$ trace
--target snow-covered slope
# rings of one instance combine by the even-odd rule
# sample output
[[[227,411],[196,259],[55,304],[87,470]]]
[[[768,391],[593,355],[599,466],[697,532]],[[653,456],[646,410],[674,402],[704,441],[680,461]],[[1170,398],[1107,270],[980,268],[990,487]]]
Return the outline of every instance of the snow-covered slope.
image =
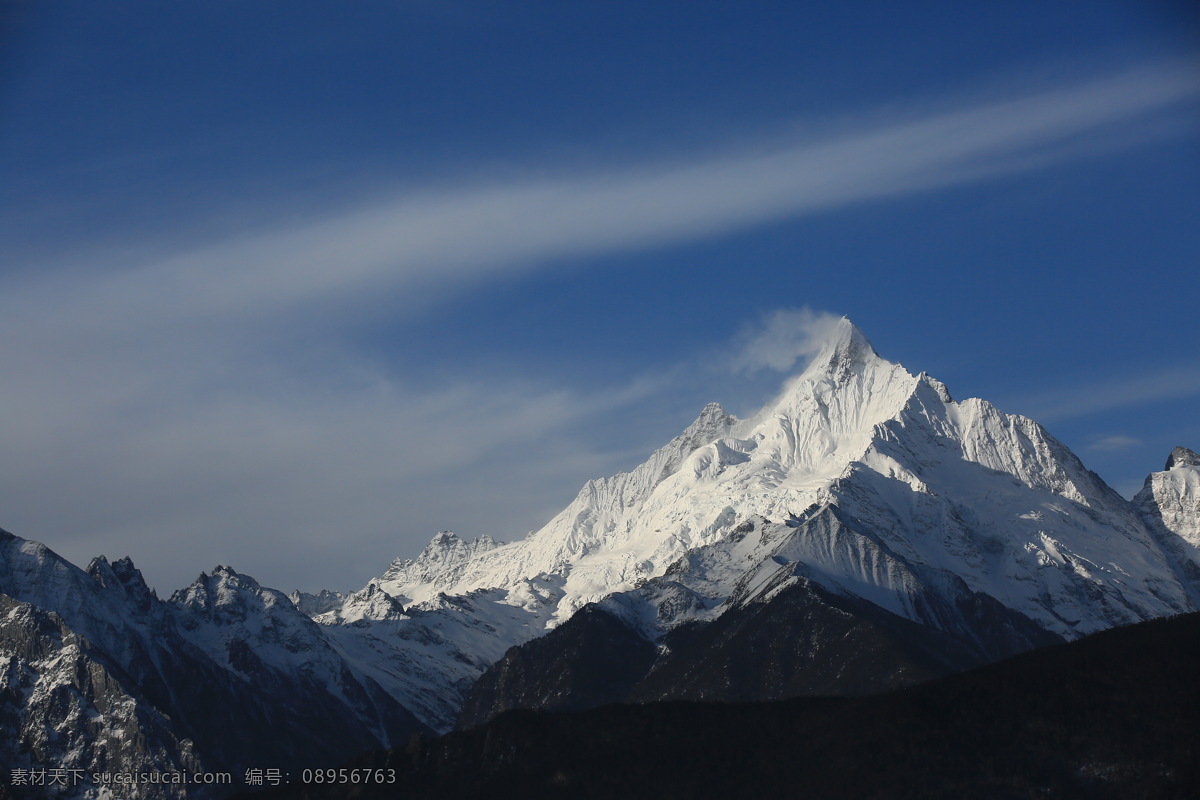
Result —
[[[503,544],[486,535],[479,537],[468,543],[450,531],[441,531],[435,535],[416,560],[396,559],[378,581],[372,583],[403,603],[418,603],[429,599],[446,587],[459,583],[469,563],[482,554],[495,549]]]
[[[587,482],[575,500],[544,527],[526,539],[497,547],[491,539],[478,540],[468,547],[446,533],[438,534],[413,566],[396,565],[378,582],[396,596],[423,598],[439,592],[459,594],[482,588],[509,587],[543,574],[562,575],[567,580],[560,616],[568,616],[571,611],[616,589],[631,587],[636,580],[649,576],[685,550],[706,540],[704,531],[674,525],[667,534],[646,536],[646,529],[638,519],[661,484],[677,472],[686,459],[699,448],[729,433],[736,420],[715,404],[708,405],[692,425],[631,472]],[[431,562],[439,564],[440,570],[424,567]]]
[[[509,648],[543,634],[562,597],[560,578],[543,577],[519,581],[510,588],[482,589],[455,596],[440,594],[410,607],[398,615],[393,607],[373,619],[361,602],[350,610],[351,621],[342,620],[336,612],[317,617],[332,644],[357,673],[370,677],[433,730],[444,731],[452,727],[465,696],[477,678]],[[377,598],[385,594],[373,583],[364,592]]]
[[[390,742],[393,735],[405,735],[414,729],[409,713],[371,678],[351,666],[327,637],[327,630],[297,609],[290,599],[277,590],[262,587],[254,579],[221,565],[210,574],[204,573],[188,587],[174,594],[171,600],[179,634],[223,668],[265,694],[291,697],[310,714],[344,715],[348,710],[359,724],[379,742]]]

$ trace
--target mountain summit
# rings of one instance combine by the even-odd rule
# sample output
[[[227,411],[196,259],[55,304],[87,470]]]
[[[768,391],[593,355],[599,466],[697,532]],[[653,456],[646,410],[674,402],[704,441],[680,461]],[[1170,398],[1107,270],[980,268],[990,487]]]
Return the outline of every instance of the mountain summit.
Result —
[[[834,325],[805,371],[840,376],[856,368],[881,360],[874,348],[861,330],[846,317],[842,317]]]

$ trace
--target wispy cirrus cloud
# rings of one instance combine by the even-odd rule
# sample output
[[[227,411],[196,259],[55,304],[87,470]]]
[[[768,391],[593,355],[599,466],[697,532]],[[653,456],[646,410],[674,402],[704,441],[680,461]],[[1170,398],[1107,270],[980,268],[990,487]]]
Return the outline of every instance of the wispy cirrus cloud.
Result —
[[[921,115],[909,113],[844,127],[823,138],[729,146],[726,150],[678,160],[578,171],[545,178],[426,189],[362,202],[246,235],[109,270],[74,286],[77,304],[105,300],[107,318],[94,311],[82,321],[119,327],[185,319],[223,321],[301,309],[349,297],[361,299],[383,290],[422,301],[430,290],[448,290],[535,268],[550,259],[662,245],[714,236],[785,218],[1029,171],[1162,135],[1161,114],[1197,98],[1200,82],[1190,65],[1151,66],[1004,99]],[[36,281],[24,291],[38,293]],[[53,287],[59,301],[63,286]]]
[[[1064,390],[1054,390],[1018,399],[1016,404],[1023,413],[1045,422],[1056,422],[1108,411],[1139,406],[1156,402],[1200,396],[1200,366],[1187,365],[1130,376],[1123,376],[1112,380]]]
[[[1095,436],[1087,445],[1089,450],[1097,452],[1119,452],[1140,446],[1144,443],[1139,439],[1130,436],[1117,434]]]

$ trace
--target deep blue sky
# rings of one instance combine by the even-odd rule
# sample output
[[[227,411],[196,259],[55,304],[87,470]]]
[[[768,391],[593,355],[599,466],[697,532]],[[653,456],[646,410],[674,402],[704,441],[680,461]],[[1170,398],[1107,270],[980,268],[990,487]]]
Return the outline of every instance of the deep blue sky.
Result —
[[[413,556],[438,527],[515,539],[566,504],[584,480],[628,468],[687,424],[709,399],[747,415],[768,398],[784,375],[747,361],[747,345],[773,331],[801,368],[805,313],[850,315],[886,357],[944,380],[957,397],[979,396],[1039,420],[1127,496],[1176,444],[1200,447],[1200,104],[1200,21],[1186,2],[889,3],[207,2],[5,3],[0,26],[0,525],[77,559],[130,554],[163,592],[222,561],[283,589],[358,586],[395,556]]]

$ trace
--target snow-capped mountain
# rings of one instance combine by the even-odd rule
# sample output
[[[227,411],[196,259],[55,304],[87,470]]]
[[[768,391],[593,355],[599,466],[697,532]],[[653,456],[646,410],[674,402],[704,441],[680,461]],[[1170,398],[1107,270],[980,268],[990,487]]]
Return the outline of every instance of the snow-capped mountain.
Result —
[[[921,616],[906,598],[906,569],[949,573],[1068,638],[1113,625],[1184,611],[1192,606],[1167,557],[1134,510],[1037,423],[975,399],[955,403],[942,383],[882,359],[849,320],[842,320],[825,349],[776,399],[751,419],[740,422],[711,404],[686,431],[632,472],[588,483],[571,505],[529,538],[502,546],[455,547],[443,570],[398,568],[377,582],[395,596],[415,598],[512,585],[539,575],[562,576],[564,594],[553,619],[563,621],[581,606],[656,578],[691,549],[730,542],[731,531],[751,518],[794,523],[832,506],[871,532],[846,539],[791,535],[788,560],[802,561],[829,587],[867,593],[871,600],[912,619]],[[780,543],[735,558],[726,575],[711,579],[727,593],[749,567],[762,564]],[[440,533],[420,562],[446,538]]]
[[[609,701],[687,697],[757,699],[809,693],[856,693],[909,683],[1110,627],[1197,609],[1200,598],[1200,456],[1180,447],[1131,504],[1115,493],[1037,423],[977,399],[955,401],[941,382],[884,360],[848,320],[840,321],[817,357],[756,415],[741,421],[711,403],[687,429],[628,473],[587,482],[572,502],[540,530],[507,544],[485,535],[468,542],[444,530],[414,559],[397,559],[358,592],[285,595],[223,566],[164,601],[149,590],[130,561],[98,559],[81,571],[39,544],[0,534],[0,716],[6,724],[0,751],[20,765],[134,765],[157,769],[236,768],[316,761],[398,741],[416,730],[445,731],[517,705],[579,707]],[[286,730],[304,731],[302,741],[278,736]]]
[[[529,580],[556,587],[518,627],[492,626],[490,645],[522,644],[563,623],[588,603],[596,603],[647,641],[662,644],[673,629],[707,623],[787,595],[821,603],[867,602],[872,610],[945,634],[970,651],[953,663],[978,663],[1051,641],[1196,608],[1167,540],[1178,532],[1155,536],[1138,512],[1033,420],[1003,413],[982,399],[954,400],[943,383],[882,359],[857,328],[843,319],[805,371],[788,382],[777,397],[749,420],[737,420],[712,403],[685,431],[631,472],[587,483],[573,502],[542,529],[506,546],[487,538],[471,545],[442,532],[416,561],[398,563],[372,585],[414,603],[411,612],[440,614],[423,599],[469,595],[522,608]],[[424,665],[432,675],[440,668],[433,658]],[[1179,524],[1195,526],[1185,513]]]

